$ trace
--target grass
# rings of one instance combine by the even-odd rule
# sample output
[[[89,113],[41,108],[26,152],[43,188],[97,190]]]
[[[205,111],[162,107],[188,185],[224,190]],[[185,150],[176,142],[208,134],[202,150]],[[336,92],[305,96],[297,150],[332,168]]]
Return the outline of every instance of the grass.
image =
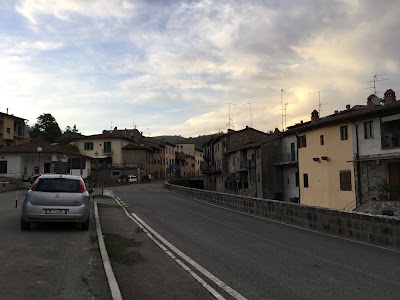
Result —
[[[141,261],[147,260],[139,253],[132,250],[133,247],[139,247],[142,243],[137,241],[132,238],[128,238],[121,235],[110,233],[104,233],[104,240],[106,245],[107,251],[111,261],[119,263],[126,265],[132,265],[137,263]]]
[[[97,204],[98,208],[123,208],[120,205],[114,204],[99,203]]]

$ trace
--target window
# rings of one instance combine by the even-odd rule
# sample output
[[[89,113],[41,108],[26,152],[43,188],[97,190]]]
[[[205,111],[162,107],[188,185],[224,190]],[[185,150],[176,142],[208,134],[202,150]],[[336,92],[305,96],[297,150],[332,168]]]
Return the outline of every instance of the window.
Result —
[[[308,174],[303,174],[304,187],[308,187],[307,188],[309,187]]]
[[[351,170],[341,170],[340,173],[340,190],[343,191],[350,191],[352,190],[351,179]]]
[[[374,138],[373,127],[373,121],[367,121],[369,122],[364,122],[364,139],[370,139]]]
[[[340,128],[340,132],[341,140],[348,140],[348,127],[347,125],[345,126],[341,126]]]
[[[7,161],[0,161],[0,173],[2,174],[6,174],[7,172]]]
[[[84,145],[84,150],[93,150],[93,142],[85,142]]]
[[[324,145],[324,135],[320,135],[320,145]]]
[[[299,185],[299,173],[297,172],[295,172],[295,186],[298,187]]]
[[[108,153],[106,152],[111,152],[111,142],[104,142],[104,152]]]
[[[298,139],[299,148],[306,147],[306,135],[301,135],[303,136],[299,136]]]
[[[10,133],[11,131],[11,130],[8,126],[7,128],[7,133]]]
[[[74,169],[76,170],[81,169],[85,169],[86,167],[86,158],[69,158],[68,161],[68,165],[70,169]]]

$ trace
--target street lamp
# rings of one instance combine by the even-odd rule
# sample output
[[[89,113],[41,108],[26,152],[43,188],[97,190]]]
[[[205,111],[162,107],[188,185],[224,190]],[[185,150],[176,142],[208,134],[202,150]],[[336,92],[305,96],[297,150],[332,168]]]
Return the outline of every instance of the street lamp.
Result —
[[[39,167],[38,172],[40,176],[40,154],[43,150],[42,147],[38,146],[36,150],[37,150],[39,157]]]

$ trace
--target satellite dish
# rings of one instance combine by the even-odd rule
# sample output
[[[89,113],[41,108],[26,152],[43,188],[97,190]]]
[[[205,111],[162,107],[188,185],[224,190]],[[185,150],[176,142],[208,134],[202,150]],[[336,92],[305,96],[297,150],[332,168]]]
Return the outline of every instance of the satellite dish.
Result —
[[[382,101],[382,99],[376,96],[375,96],[370,100],[372,101],[374,105],[380,105]]]

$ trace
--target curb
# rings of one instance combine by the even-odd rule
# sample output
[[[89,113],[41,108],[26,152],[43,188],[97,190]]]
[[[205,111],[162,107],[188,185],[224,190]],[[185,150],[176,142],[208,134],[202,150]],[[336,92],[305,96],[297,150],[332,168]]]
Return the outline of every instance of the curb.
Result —
[[[96,229],[98,238],[98,242],[105,271],[111,294],[113,300],[123,300],[120,290],[110,262],[108,254],[106,249],[99,219],[97,201],[94,202],[94,203],[95,216],[96,224]]]

